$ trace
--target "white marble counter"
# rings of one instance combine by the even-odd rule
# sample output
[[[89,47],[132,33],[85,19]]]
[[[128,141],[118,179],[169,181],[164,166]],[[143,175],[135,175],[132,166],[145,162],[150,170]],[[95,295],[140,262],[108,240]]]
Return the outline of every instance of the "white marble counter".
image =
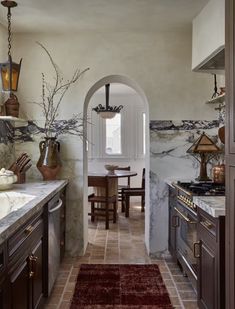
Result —
[[[200,208],[209,214],[213,217],[225,216],[225,196],[201,196],[199,197],[197,196],[193,197],[193,202]]]
[[[6,191],[0,192],[0,244],[5,240],[13,233],[33,215],[42,209],[43,205],[44,205],[58,192],[64,187],[65,187],[68,182],[67,180],[59,180],[57,181],[39,182],[35,182],[22,184],[18,184],[14,185],[12,189]],[[11,202],[11,206],[6,209],[5,200],[10,198]],[[18,203],[24,202],[23,206]],[[18,199],[22,196],[22,200]],[[16,199],[14,203],[14,198]]]

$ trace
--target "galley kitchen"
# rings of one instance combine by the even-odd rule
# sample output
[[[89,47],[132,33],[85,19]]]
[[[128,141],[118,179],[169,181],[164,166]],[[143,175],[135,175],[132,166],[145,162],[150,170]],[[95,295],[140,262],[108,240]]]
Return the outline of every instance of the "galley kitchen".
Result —
[[[232,244],[229,254],[225,254],[226,234],[232,234],[233,213],[229,214],[225,210],[229,183],[234,172],[227,173],[227,148],[235,149],[233,141],[227,142],[229,102],[231,98],[232,73],[225,79],[226,52],[234,47],[231,30],[229,41],[225,42],[225,27],[234,11],[228,7],[229,17],[225,18],[225,2],[230,5],[234,0],[137,0],[117,1],[113,0],[45,1],[16,1],[6,0],[0,4],[0,72],[2,93],[0,103],[0,309],[47,308],[183,308],[218,309],[233,309],[233,271],[227,276],[225,257],[235,253]],[[226,260],[232,269],[232,257]],[[226,292],[231,304],[225,302]]]

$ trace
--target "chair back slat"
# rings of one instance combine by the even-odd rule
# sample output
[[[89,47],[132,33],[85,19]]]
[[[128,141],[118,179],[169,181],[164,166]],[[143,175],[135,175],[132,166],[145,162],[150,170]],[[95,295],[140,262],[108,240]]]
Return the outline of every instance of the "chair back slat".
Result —
[[[142,177],[142,179],[141,188],[143,188],[144,190],[145,186],[145,168],[143,168]]]
[[[88,179],[88,187],[92,187],[105,188],[107,193],[108,189],[108,177],[106,176],[90,176],[89,174]]]
[[[131,167],[129,166],[125,167],[119,167],[115,170],[126,171],[130,171],[131,169]],[[126,176],[127,180],[127,185],[130,186],[130,176]]]

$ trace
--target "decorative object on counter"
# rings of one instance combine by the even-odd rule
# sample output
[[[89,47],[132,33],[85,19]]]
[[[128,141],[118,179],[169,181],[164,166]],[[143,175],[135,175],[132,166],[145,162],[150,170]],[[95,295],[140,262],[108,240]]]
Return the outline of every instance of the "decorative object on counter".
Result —
[[[0,104],[0,116],[4,116],[5,112],[4,114],[4,106]]]
[[[17,182],[17,177],[12,171],[4,169],[3,167],[0,171],[0,191],[5,190],[11,189],[14,183]]]
[[[108,172],[108,174],[114,174],[116,169],[119,167],[116,165],[106,165],[104,166],[105,168]]]
[[[205,103],[215,103],[213,104],[219,103],[221,104],[225,102],[225,87],[220,87],[220,92],[218,92],[217,81],[216,74],[213,74],[214,78],[214,91],[210,100],[209,100]]]
[[[110,84],[106,84],[105,87],[106,105],[104,106],[100,104],[92,109],[93,110],[97,112],[102,118],[106,119],[110,119],[114,118],[117,113],[121,113],[120,112],[123,107],[123,105],[117,106],[111,106],[109,105],[110,89]]]
[[[11,116],[18,117],[19,115],[19,103],[17,97],[11,92],[16,91],[17,91],[19,78],[22,59],[21,59],[19,64],[16,63],[12,61],[11,52],[11,40],[12,36],[11,29],[11,8],[18,6],[16,5],[18,4],[14,1],[6,0],[1,2],[2,5],[8,9],[7,17],[8,23],[8,62],[0,64],[1,77],[2,81],[2,86],[3,90],[9,92],[9,94],[10,98],[7,100],[5,104],[6,108],[6,114],[7,116]]]
[[[203,132],[201,135],[187,151],[187,153],[189,153],[193,155],[200,163],[200,174],[198,178],[196,179],[199,181],[210,181],[210,179],[207,175],[207,164],[215,155],[216,154],[221,153],[221,149],[212,141],[212,139]]]
[[[5,103],[5,108],[7,117],[8,116],[17,117],[18,119],[19,115],[19,105],[20,107],[17,97],[12,93],[10,93],[10,96]]]
[[[216,74],[213,74],[214,78],[214,91],[211,98],[213,98],[211,99],[215,98],[221,94],[218,92],[217,83],[217,79]]]
[[[25,183],[26,177],[26,173],[30,168],[32,165],[31,160],[27,153],[22,153],[17,159],[10,167],[9,170],[13,172],[17,175],[18,180],[17,183]]]
[[[45,118],[44,128],[45,140],[41,142],[39,146],[40,150],[40,157],[37,163],[37,167],[43,176],[43,180],[55,180],[62,166],[59,154],[59,150],[60,148],[59,143],[56,139],[59,135],[66,134],[75,135],[83,139],[84,136],[83,131],[83,127],[84,119],[78,114],[73,115],[71,119],[60,121],[58,119],[60,106],[65,95],[69,88],[79,80],[80,78],[89,68],[81,71],[77,68],[70,79],[65,81],[63,75],[47,49],[41,43],[37,42],[37,43],[46,53],[55,72],[54,83],[53,85],[45,80],[45,74],[42,73],[42,102],[33,102],[42,108],[43,115]]]
[[[225,143],[225,126],[223,126],[218,129],[218,135],[220,140],[224,145]]]
[[[43,180],[55,180],[62,166],[62,164],[60,158],[60,144],[56,139],[56,137],[45,137],[45,141],[41,141],[39,145],[40,151],[40,157],[37,163],[37,167],[43,176]]]
[[[225,183],[225,164],[221,164],[214,166],[212,170],[213,180],[214,183],[223,184]]]

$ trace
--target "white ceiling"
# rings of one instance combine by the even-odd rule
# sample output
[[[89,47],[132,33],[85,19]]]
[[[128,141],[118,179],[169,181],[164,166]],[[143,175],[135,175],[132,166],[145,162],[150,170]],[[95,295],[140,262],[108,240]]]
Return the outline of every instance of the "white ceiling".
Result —
[[[13,31],[22,32],[50,32],[83,31],[155,31],[158,29],[168,29],[185,27],[190,25],[192,20],[209,0],[62,0],[18,0],[18,7],[12,10],[13,20]],[[1,6],[0,11],[0,22],[6,25],[6,9]]]

